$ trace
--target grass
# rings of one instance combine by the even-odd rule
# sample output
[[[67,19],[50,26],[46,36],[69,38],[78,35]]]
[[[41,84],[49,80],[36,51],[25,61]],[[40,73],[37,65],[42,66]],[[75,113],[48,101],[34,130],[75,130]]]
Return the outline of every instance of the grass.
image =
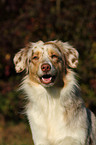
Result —
[[[0,123],[0,145],[33,145],[31,134],[30,130],[28,126],[28,124],[20,123],[16,125],[12,124],[10,124],[6,123],[8,124],[6,124],[1,125]]]
[[[23,143],[12,143],[11,145],[31,145],[33,144]],[[10,145],[8,143],[3,143],[3,141],[0,145]]]

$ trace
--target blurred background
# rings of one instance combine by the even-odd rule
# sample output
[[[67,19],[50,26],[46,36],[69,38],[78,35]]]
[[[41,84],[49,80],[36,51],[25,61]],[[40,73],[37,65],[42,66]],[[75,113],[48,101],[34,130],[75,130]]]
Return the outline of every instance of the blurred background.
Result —
[[[32,145],[30,129],[26,117],[23,112],[25,103],[24,96],[20,92],[16,92],[18,87],[24,74],[25,73],[17,74],[14,69],[13,58],[16,52],[17,52],[22,48],[29,42],[34,42],[40,40],[47,41],[52,40],[59,39],[63,41],[67,41],[71,44],[78,50],[80,55],[78,68],[75,71],[79,74],[78,80],[81,87],[82,96],[86,103],[87,108],[88,106],[96,115],[96,1],[94,0],[76,0],[78,1],[70,0],[37,0],[0,0],[0,145]]]

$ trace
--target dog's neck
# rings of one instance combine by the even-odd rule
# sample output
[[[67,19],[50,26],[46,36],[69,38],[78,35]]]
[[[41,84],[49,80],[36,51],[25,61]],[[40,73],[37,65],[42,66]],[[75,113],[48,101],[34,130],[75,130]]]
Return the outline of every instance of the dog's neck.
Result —
[[[46,88],[48,87],[43,87],[42,85],[38,84],[36,84],[31,81],[30,80],[29,76],[26,76],[22,84],[23,84],[21,88],[22,89],[24,90],[28,97],[32,102],[37,101],[41,98],[40,97],[44,99],[44,98],[49,97],[56,100],[60,100],[62,106],[66,108],[67,107],[71,107],[77,104],[78,105],[84,104],[83,103],[83,99],[82,101],[80,94],[80,90],[78,86],[77,82],[75,78],[75,73],[73,71],[69,70],[68,71],[66,76],[64,76],[64,86],[62,87],[58,87],[54,86],[50,87]]]

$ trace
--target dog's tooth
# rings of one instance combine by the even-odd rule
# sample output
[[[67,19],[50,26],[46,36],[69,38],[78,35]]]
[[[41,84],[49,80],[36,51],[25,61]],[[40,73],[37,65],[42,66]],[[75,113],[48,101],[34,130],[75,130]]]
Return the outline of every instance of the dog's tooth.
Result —
[[[43,83],[47,83],[45,84],[51,83],[52,77],[48,78],[43,78],[42,76],[42,79]]]

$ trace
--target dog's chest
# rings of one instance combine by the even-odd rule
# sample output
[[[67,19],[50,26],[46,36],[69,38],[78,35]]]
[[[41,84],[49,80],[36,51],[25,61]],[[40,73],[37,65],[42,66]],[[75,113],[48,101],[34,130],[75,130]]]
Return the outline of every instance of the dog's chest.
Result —
[[[50,139],[56,137],[55,138],[54,140],[55,140],[57,136],[58,137],[62,138],[66,136],[68,131],[68,128],[66,126],[66,121],[65,121],[66,119],[64,115],[64,109],[60,104],[60,97],[58,93],[57,94],[55,89],[55,93],[52,93],[52,95],[44,93],[40,93],[39,96],[35,94],[34,99],[32,98],[33,100],[31,105],[31,102],[27,111],[28,116],[29,120],[33,133],[34,134],[39,131],[44,132],[44,136],[48,138],[51,140],[53,139]],[[65,131],[65,135],[64,133]],[[41,134],[43,134],[42,132]],[[56,96],[53,96],[54,95]]]

